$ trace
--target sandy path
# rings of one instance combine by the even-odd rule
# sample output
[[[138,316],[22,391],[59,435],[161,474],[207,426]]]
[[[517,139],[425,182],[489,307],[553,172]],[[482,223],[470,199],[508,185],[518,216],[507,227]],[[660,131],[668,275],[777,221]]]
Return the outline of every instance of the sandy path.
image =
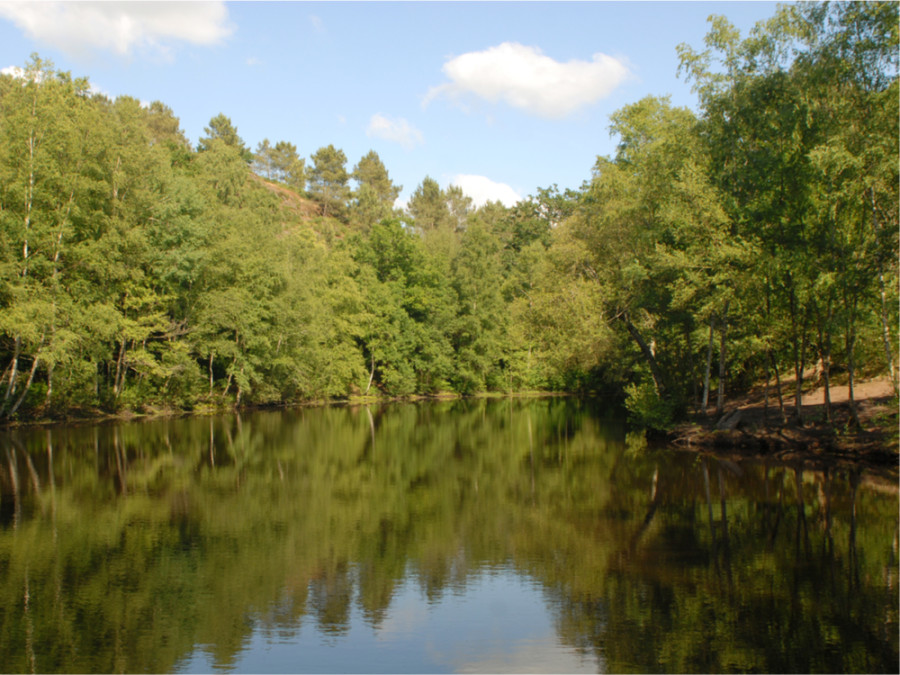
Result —
[[[862,381],[854,384],[854,400],[859,401],[872,398],[890,397],[894,394],[889,376],[870,380]],[[847,385],[830,386],[830,399],[832,403],[842,403],[849,401],[849,393]],[[824,405],[824,386],[803,395],[803,405]],[[793,396],[785,396],[785,405],[792,404],[794,400]]]

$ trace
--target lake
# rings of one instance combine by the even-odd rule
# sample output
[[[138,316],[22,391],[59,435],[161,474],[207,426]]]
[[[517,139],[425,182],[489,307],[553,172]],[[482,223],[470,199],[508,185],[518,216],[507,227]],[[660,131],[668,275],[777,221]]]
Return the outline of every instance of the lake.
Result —
[[[866,470],[726,459],[646,445],[641,436],[627,433],[616,411],[600,402],[550,398],[413,403],[366,407],[334,407],[0,431],[0,667],[5,672],[824,672],[898,672],[898,486],[896,477]]]

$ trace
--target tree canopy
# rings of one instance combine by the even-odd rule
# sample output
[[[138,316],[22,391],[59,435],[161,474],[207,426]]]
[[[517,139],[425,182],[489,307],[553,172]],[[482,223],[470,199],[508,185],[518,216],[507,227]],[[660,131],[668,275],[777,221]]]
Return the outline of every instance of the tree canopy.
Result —
[[[787,375],[793,375],[795,407],[780,414],[799,416],[808,369],[852,389],[861,374],[888,373],[897,387],[898,263],[898,15],[890,2],[788,4],[743,39],[724,17],[712,17],[704,48],[679,47],[680,70],[698,93],[698,112],[674,106],[666,97],[648,97],[620,108],[609,120],[617,145],[613,156],[599,157],[581,189],[540,188],[510,209],[496,202],[477,207],[462,190],[424,176],[403,210],[394,206],[401,191],[374,149],[348,170],[346,153],[329,143],[305,160],[292,142],[263,140],[252,154],[226,114],[215,116],[193,149],[167,105],[92,94],[88,81],[62,72],[35,56],[20,75],[0,74],[0,418],[62,416],[77,411],[283,403],[354,396],[537,390],[602,391],[622,397],[636,422],[663,428],[688,411],[721,410],[728,395],[758,381],[781,403]]]

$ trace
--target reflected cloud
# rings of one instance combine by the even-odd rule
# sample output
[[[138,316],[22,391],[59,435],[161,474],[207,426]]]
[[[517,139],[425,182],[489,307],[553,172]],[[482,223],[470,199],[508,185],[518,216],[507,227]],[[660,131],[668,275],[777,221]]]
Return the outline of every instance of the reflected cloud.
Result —
[[[379,626],[377,630],[376,636],[379,641],[391,641],[414,634],[428,619],[428,610],[418,597],[407,593],[405,588],[392,604],[391,610]]]
[[[593,673],[602,672],[593,656],[586,654],[582,655],[560,646],[551,636],[546,638],[523,640],[510,644],[508,649],[495,651],[489,654],[472,659],[468,658],[453,661],[454,671],[462,673]]]

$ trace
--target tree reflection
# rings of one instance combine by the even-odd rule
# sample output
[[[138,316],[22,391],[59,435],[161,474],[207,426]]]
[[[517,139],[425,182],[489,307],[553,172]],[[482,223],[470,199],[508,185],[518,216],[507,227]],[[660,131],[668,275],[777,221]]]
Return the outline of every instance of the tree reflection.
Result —
[[[217,668],[233,667],[256,629],[295,636],[305,621],[336,644],[346,639],[356,614],[376,631],[389,618],[398,588],[415,583],[427,602],[438,603],[487,569],[509,569],[538,581],[545,590],[561,640],[617,672],[842,671],[897,670],[897,483],[857,472],[727,460],[649,449],[574,400],[528,401],[467,401],[371,408],[335,408],[7,433],[0,438],[6,465],[0,468],[0,648],[6,670],[49,672],[171,671],[198,648],[207,652]]]

